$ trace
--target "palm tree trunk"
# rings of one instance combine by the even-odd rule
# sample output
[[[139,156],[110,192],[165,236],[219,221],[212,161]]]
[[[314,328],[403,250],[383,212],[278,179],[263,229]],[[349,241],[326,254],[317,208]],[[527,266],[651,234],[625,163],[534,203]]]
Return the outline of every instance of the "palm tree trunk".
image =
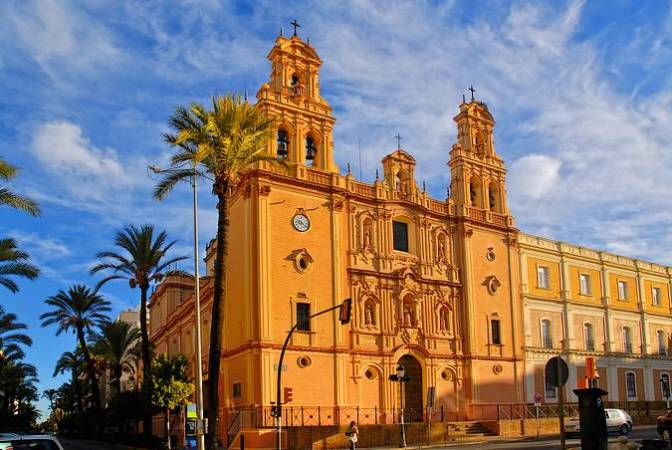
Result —
[[[143,368],[143,376],[142,389],[145,400],[145,410],[143,418],[143,434],[150,437],[152,433],[152,413],[151,400],[152,396],[151,371],[151,363],[150,346],[147,327],[147,294],[148,286],[140,285],[141,295],[140,316],[141,344]]]
[[[217,246],[214,266],[215,274],[211,323],[210,346],[209,350],[208,391],[208,446],[209,450],[215,450],[218,442],[219,405],[219,388],[220,362],[222,350],[222,317],[224,312],[226,277],[226,257],[228,253],[228,229],[229,225],[228,210],[228,183],[222,183],[217,190],[218,204]]]
[[[121,380],[122,372],[121,365],[119,364],[115,364],[114,367],[114,372],[115,380],[114,384],[116,391],[117,395],[121,394]]]
[[[98,432],[102,434],[103,428],[103,422],[100,392],[96,378],[95,368],[92,360],[90,356],[89,350],[84,337],[84,332],[81,327],[77,327],[77,337],[83,352],[87,368],[87,374],[89,378],[91,386],[94,405],[96,411],[98,428],[99,428]]]

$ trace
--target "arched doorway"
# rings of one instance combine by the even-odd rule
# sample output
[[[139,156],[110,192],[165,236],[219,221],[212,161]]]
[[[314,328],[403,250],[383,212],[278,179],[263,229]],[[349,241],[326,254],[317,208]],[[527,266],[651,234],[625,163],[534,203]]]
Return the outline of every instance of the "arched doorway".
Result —
[[[405,355],[399,360],[398,364],[404,366],[406,375],[411,379],[404,384],[404,400],[405,420],[409,422],[419,422],[423,421],[424,412],[423,395],[422,366],[416,358],[410,355]]]

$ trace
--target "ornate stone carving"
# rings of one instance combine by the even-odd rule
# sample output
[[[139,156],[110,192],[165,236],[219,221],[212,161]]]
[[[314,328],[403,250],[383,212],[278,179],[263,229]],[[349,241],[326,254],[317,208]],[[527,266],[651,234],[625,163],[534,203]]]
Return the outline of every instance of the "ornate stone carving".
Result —
[[[270,195],[271,191],[271,186],[267,185],[261,185],[259,188],[259,194],[266,197]]]
[[[483,284],[487,287],[488,293],[491,295],[495,295],[496,292],[501,285],[501,283],[494,274],[490,276],[486,277],[486,278]]]

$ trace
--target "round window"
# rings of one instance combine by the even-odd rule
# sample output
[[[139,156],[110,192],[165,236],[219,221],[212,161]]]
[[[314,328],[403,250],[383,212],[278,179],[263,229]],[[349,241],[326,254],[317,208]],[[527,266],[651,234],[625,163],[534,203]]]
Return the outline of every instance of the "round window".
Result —
[[[297,362],[298,366],[302,368],[309,367],[312,363],[312,361],[310,357],[306,356],[302,356],[298,358]]]
[[[451,381],[452,379],[452,374],[447,370],[443,370],[441,373],[441,378],[445,381]]]
[[[306,270],[308,268],[309,264],[306,258],[305,257],[301,257],[299,260],[299,266],[302,270]]]
[[[365,377],[370,380],[376,379],[375,378],[375,372],[370,369],[367,369],[365,373]]]

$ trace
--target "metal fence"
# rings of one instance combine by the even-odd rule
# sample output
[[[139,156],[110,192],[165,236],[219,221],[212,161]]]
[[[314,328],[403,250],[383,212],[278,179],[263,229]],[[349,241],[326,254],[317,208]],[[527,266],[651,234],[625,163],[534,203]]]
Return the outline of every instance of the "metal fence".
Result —
[[[497,404],[469,404],[461,411],[454,411],[441,404],[435,408],[405,408],[404,419],[405,423],[422,422],[456,422],[518,420],[540,418],[559,418],[560,409],[558,404],[545,404],[538,406],[527,403],[501,403]],[[335,426],[346,425],[353,421],[361,425],[398,424],[401,416],[399,408],[372,408],[333,406],[295,406],[285,405],[283,409],[282,426],[287,427]],[[272,406],[244,406],[224,411],[230,430],[234,432],[241,428],[271,428],[276,426],[275,418],[271,414]],[[605,407],[623,409],[634,417],[659,415],[666,411],[666,402],[605,402]],[[564,416],[569,417],[578,417],[578,403],[566,403],[564,407]]]

